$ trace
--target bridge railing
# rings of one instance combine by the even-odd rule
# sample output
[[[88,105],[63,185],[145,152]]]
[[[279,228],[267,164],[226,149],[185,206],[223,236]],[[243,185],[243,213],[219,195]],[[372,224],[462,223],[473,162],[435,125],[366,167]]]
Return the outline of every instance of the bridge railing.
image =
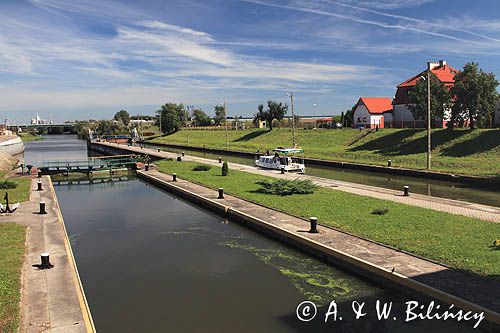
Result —
[[[67,159],[59,159],[43,160],[39,168],[44,169],[52,169],[56,168],[62,169],[77,168],[88,169],[92,168],[94,169],[106,167],[110,167],[134,164],[136,160],[133,155],[118,155],[114,156],[94,157],[83,158]]]

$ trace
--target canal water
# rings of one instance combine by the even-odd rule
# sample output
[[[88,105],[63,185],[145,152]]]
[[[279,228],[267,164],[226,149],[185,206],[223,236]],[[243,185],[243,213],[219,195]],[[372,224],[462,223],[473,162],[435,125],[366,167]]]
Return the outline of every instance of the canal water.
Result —
[[[483,187],[478,187],[470,184],[458,183],[436,180],[385,174],[381,173],[357,170],[311,166],[306,165],[306,174],[314,176],[343,181],[398,190],[402,190],[403,186],[409,185],[412,192],[427,195],[500,207],[500,189],[496,189]],[[183,151],[191,155],[213,159],[217,159],[221,155],[187,149],[178,149],[162,147],[152,144],[145,144],[146,147],[179,153]],[[223,157],[230,162],[250,165],[255,165],[254,159],[250,158],[233,156],[230,155]]]
[[[87,183],[55,186],[85,291],[98,332],[473,332],[473,324],[438,321],[413,321],[405,324],[404,303],[415,298],[396,293],[317,259],[184,201],[140,180],[135,178],[124,182]],[[82,143],[73,137],[65,136],[27,144],[25,162],[35,164],[37,160],[60,156],[78,157],[86,154]],[[313,301],[318,307],[318,316],[308,323],[297,319],[295,307],[304,300]],[[375,308],[375,301],[394,302],[390,320],[377,320]],[[337,321],[323,322],[327,306],[334,299],[338,305]],[[355,321],[351,306],[353,301],[366,302],[364,309],[367,315]]]

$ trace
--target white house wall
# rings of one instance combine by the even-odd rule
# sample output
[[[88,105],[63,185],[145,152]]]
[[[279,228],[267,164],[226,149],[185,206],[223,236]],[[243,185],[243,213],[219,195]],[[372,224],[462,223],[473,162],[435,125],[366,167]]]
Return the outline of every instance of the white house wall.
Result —
[[[370,114],[368,110],[365,105],[358,105],[355,110],[353,116],[353,122],[355,128],[358,124],[366,125],[370,124]]]

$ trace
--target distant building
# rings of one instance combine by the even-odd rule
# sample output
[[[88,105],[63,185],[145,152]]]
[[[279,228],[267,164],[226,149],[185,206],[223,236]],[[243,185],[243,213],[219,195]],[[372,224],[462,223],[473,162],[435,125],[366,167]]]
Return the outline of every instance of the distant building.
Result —
[[[39,117],[38,113],[37,113],[35,118],[32,118],[31,120],[31,124],[34,125],[46,124],[47,122]]]
[[[426,127],[425,119],[415,119],[409,107],[412,103],[410,98],[410,94],[414,89],[416,85],[426,74],[430,70],[446,87],[451,88],[455,83],[455,77],[460,71],[448,65],[446,61],[442,60],[437,62],[428,62],[427,69],[412,77],[397,86],[397,89],[393,104],[394,104],[393,121],[392,127]],[[435,127],[446,127],[446,120],[449,120],[450,110],[445,110],[445,119],[435,119]]]
[[[393,118],[393,102],[391,98],[379,97],[361,97],[355,107],[353,114],[353,128],[360,128],[362,127],[367,128],[384,128],[386,122],[392,122]]]

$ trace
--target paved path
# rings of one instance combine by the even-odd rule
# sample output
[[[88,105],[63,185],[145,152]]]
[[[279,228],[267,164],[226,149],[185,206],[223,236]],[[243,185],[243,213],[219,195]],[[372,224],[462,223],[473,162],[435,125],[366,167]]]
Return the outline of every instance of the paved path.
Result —
[[[483,220],[493,222],[500,223],[500,208],[450,199],[429,196],[417,194],[412,194],[408,197],[403,196],[402,192],[384,188],[358,184],[306,175],[294,174],[287,174],[283,175],[278,171],[266,170],[251,166],[233,163],[229,163],[230,168],[251,173],[279,178],[296,179],[309,179],[318,185],[324,187],[331,188],[359,195],[377,198],[420,207]],[[98,143],[112,147],[117,147],[137,153],[146,153],[152,156],[164,158],[176,158],[179,154],[150,149],[117,144],[113,143]],[[185,155],[183,159],[187,161],[192,161],[214,165],[218,165],[218,161],[205,158]]]
[[[355,258],[358,262],[367,263],[373,267],[381,268],[388,275],[396,274],[404,279],[410,279],[452,295],[490,310],[490,318],[496,318],[496,322],[500,324],[500,298],[500,283],[495,281],[481,278],[468,273],[454,270],[449,268],[376,243],[371,242],[343,232],[330,228],[318,226],[319,234],[313,234],[306,232],[309,228],[309,222],[226,194],[223,200],[217,199],[217,191],[179,179],[173,184],[171,176],[155,170],[141,173],[166,183],[191,192],[226,206],[226,211],[233,210],[253,216],[267,223],[278,227],[293,235],[317,242],[334,251]]]
[[[29,202],[23,202],[14,214],[6,214],[0,215],[0,222],[15,222],[27,226],[27,251],[23,267],[22,285],[21,320],[19,332],[66,332],[70,333],[83,332],[93,332],[90,316],[83,293],[80,286],[63,223],[53,189],[48,177],[42,177],[43,191],[36,191],[38,178],[33,178],[32,183],[32,189]],[[31,265],[40,263],[40,255],[44,252],[49,252],[51,262],[55,267],[48,270],[41,270]],[[39,203],[42,199],[46,204],[47,215],[38,215]]]

